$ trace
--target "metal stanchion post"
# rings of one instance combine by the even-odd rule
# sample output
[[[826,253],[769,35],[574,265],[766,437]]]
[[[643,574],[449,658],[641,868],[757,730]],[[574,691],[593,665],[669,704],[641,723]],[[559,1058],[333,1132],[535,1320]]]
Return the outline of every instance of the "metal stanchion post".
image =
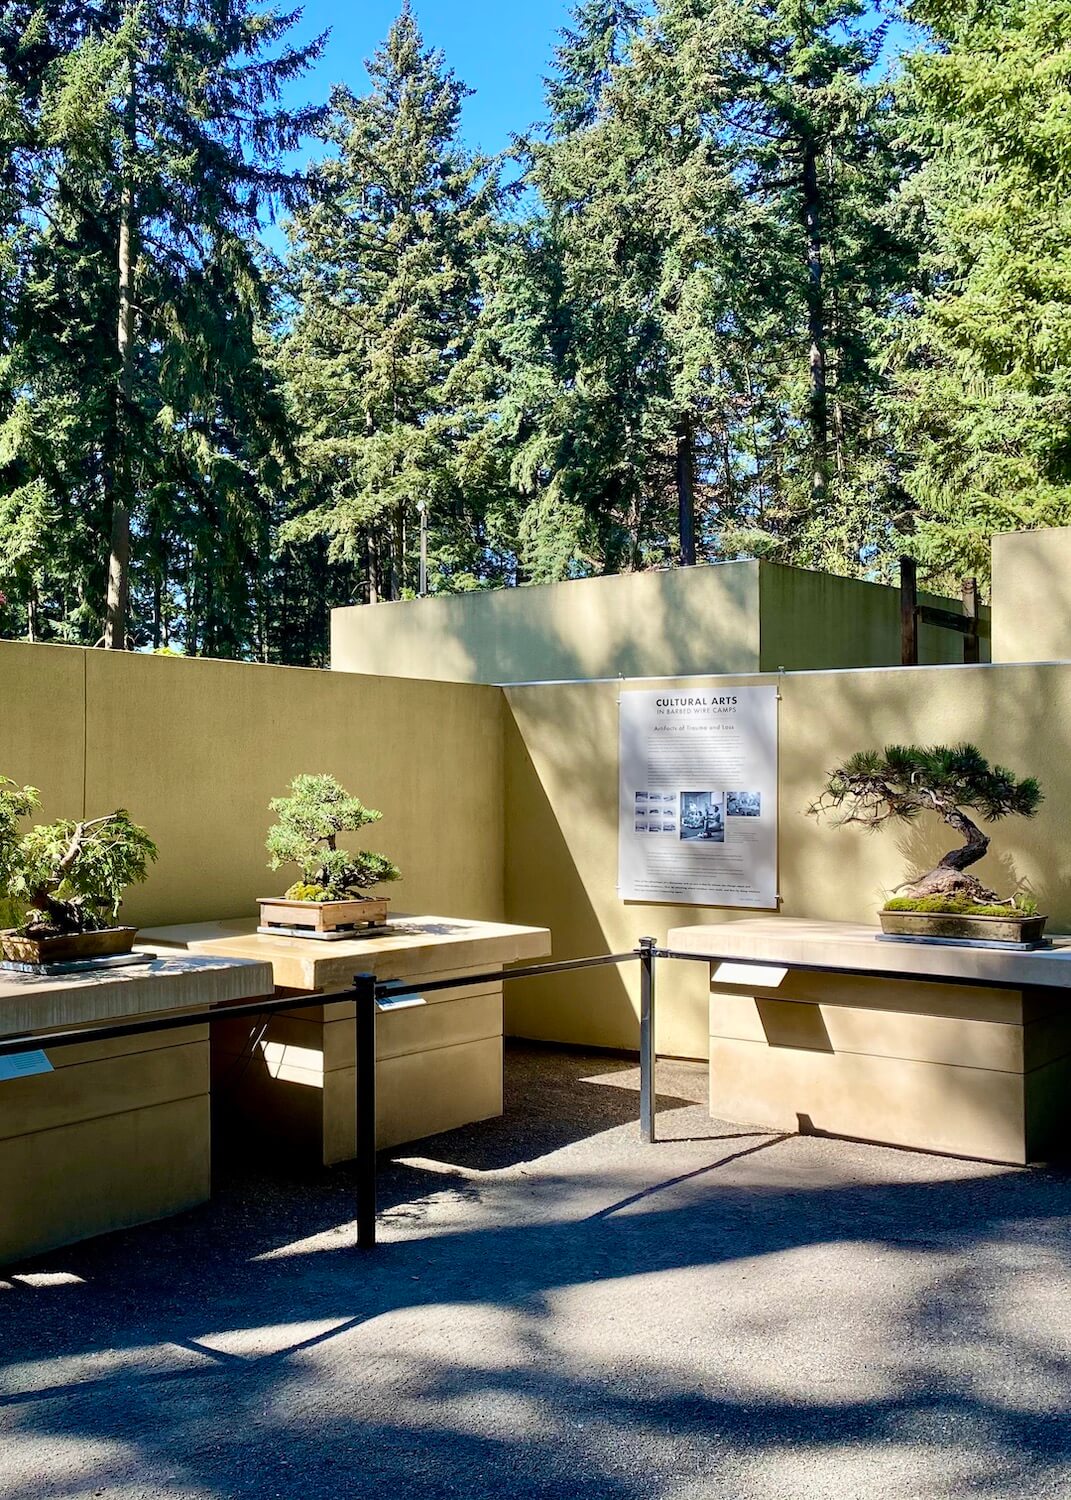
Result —
[[[654,1026],[655,992],[655,938],[643,936],[639,941],[638,951],[641,965],[640,1022],[640,1135],[643,1142],[649,1144],[655,1141],[655,1049]]]
[[[374,974],[363,973],[354,976],[356,1063],[357,1242],[360,1249],[373,1249],[376,1242],[376,982]]]

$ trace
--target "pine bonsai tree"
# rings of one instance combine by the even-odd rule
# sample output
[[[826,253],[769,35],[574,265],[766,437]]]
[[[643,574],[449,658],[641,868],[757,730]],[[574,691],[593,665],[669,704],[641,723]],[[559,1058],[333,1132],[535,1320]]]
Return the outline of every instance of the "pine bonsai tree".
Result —
[[[49,825],[39,825],[19,836],[19,822],[39,806],[38,792],[0,776],[0,891],[24,912],[19,931],[34,937],[97,931],[115,923],[126,886],[145,879],[149,864],[157,858],[157,848],[146,832],[122,809],[92,820],[61,820]]]
[[[926,811],[935,813],[964,840],[927,873],[897,888],[906,894],[896,905],[914,904],[934,898],[977,906],[997,904],[999,897],[967,871],[986,854],[990,840],[968,813],[978,813],[984,821],[993,822],[1010,815],[1034,816],[1043,797],[1035,778],[1019,779],[1003,766],[991,766],[974,745],[964,744],[952,747],[887,746],[883,751],[860,751],[831,772],[824,792],[810,810],[814,816],[830,811],[838,825],[857,824],[875,831],[891,820],[910,822]]]
[[[380,820],[382,813],[365,807],[356,797],[350,796],[333,776],[326,774],[295,776],[287,797],[273,799],[269,806],[279,817],[279,822],[269,830],[266,846],[271,856],[270,867],[274,871],[287,864],[298,864],[303,878],[287,889],[286,899],[315,902],[360,897],[369,887],[399,879],[401,874],[390,858],[372,851],[352,851],[337,847],[338,835],[353,832]]]

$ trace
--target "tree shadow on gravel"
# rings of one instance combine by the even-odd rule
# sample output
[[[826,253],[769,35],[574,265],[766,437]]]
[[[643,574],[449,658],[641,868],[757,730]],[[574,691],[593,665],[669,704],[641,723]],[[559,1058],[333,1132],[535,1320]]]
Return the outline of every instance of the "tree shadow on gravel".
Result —
[[[455,1182],[433,1169],[385,1164],[382,1182],[387,1224],[424,1194],[426,1215],[370,1256],[331,1236],[352,1218],[353,1173],[347,1167],[311,1178],[238,1179],[198,1212],[40,1258],[0,1294],[0,1490],[6,1500],[60,1496],[273,1497],[597,1497],[601,1500],[862,1494],[1006,1496],[1068,1492],[1071,1316],[1071,1176],[1057,1172],[889,1164],[887,1152],[870,1180],[838,1144],[740,1135],[684,1148],[695,1169],[656,1168],[636,1192],[636,1156],[614,1156],[616,1138],[585,1162]],[[462,1163],[446,1136],[427,1146],[438,1166]],[[574,1058],[561,1076],[596,1076],[606,1059]],[[838,1486],[813,1488],[815,1463],[842,1474]],[[453,1216],[435,1211],[442,1192],[458,1195]],[[592,1104],[595,1135],[607,1126],[601,1098]],[[911,1460],[900,1480],[889,1466],[901,1452]],[[582,1209],[601,1190],[601,1212]]]

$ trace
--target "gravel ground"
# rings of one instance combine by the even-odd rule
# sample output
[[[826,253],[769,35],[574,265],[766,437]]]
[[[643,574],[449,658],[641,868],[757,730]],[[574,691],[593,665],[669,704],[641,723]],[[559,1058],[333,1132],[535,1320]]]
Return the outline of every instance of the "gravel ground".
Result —
[[[0,1495],[5,1500],[84,1497],[143,1500],[496,1497],[713,1500],[1071,1496],[1071,1176],[1004,1169],[823,1139],[775,1136],[708,1118],[699,1066],[662,1064],[659,1145],[641,1148],[636,1130],[638,1071],[626,1060],[523,1046],[509,1052],[507,1116],[403,1148],[382,1162],[382,1247],[371,1257],[355,1251],[350,1170],[272,1176],[229,1166],[210,1205],[182,1217],[45,1256],[0,1280]]]

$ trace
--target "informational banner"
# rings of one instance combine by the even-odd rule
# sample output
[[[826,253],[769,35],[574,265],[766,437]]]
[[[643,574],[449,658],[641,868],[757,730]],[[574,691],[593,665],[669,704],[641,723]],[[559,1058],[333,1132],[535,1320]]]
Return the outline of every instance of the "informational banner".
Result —
[[[774,685],[720,690],[693,689],[621,692],[620,711],[619,894],[626,899],[712,906],[775,908],[777,899],[777,690]]]

